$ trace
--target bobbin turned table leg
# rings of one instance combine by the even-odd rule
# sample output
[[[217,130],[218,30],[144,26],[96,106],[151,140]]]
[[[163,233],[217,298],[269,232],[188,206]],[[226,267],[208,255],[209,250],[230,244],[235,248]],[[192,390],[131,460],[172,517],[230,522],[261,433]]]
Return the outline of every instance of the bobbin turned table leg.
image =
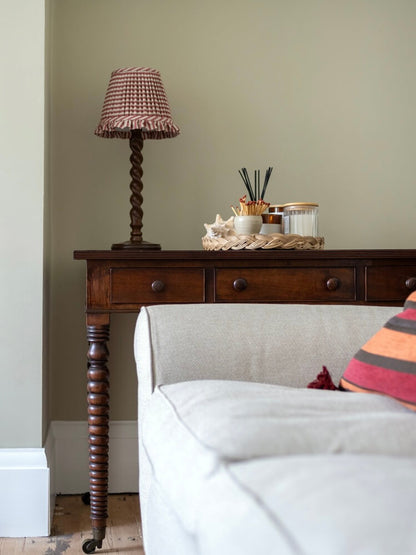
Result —
[[[89,347],[87,356],[88,362],[88,382],[87,386],[89,442],[90,509],[93,538],[85,540],[82,546],[84,553],[93,553],[96,547],[102,548],[102,541],[105,537],[107,516],[108,476],[109,415],[109,372],[107,367],[108,355],[107,342],[109,338],[110,328],[109,315],[87,315],[87,336]]]

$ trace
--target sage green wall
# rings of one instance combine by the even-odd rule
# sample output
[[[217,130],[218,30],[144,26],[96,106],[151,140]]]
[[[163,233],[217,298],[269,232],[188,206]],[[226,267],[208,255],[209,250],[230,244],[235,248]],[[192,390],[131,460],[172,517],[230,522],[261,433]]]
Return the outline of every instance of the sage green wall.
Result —
[[[1,193],[0,214],[1,248],[0,286],[1,304],[0,341],[0,448],[42,447],[45,422],[43,408],[45,400],[42,344],[44,339],[42,322],[44,297],[43,282],[44,134],[45,65],[44,59],[45,0],[0,0],[0,65],[2,80],[0,88],[0,185]]]
[[[416,3],[409,0],[226,0],[178,0],[171,2],[164,0],[57,0],[54,4],[52,33],[51,176],[52,227],[51,398],[53,419],[85,419],[84,263],[72,261],[73,249],[103,249],[128,238],[129,182],[129,144],[121,140],[104,140],[94,136],[111,70],[125,66],[152,66],[161,72],[176,123],[181,127],[181,136],[171,140],[144,142],[144,239],[162,243],[164,249],[200,249],[203,223],[213,221],[217,212],[226,218],[244,190],[237,169],[274,167],[267,199],[272,202],[317,201],[320,205],[320,222],[327,248],[411,248],[415,245],[416,112],[415,33]],[[133,419],[136,413],[136,388],[132,350],[134,316],[114,316],[111,342],[112,418]]]

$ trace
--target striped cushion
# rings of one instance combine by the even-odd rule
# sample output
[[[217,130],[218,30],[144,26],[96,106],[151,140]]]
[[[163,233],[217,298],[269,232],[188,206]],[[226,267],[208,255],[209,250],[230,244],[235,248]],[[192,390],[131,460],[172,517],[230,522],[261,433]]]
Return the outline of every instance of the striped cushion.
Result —
[[[403,311],[392,318],[358,351],[350,362],[341,379],[340,386],[344,390],[385,394],[394,398],[409,408],[416,411],[416,290],[406,300]]]

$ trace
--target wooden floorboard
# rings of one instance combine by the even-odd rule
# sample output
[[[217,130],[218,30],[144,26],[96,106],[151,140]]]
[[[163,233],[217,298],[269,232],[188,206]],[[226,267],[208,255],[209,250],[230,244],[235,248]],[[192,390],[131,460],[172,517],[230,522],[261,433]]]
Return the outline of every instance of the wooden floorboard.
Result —
[[[0,555],[28,554],[33,555],[70,555],[75,554],[82,555],[82,544],[84,540],[91,537],[91,527],[89,513],[89,507],[83,503],[80,495],[71,495],[69,496],[57,496],[56,501],[51,536],[47,537],[27,538],[0,538]],[[103,542],[102,548],[95,551],[96,555],[115,554],[144,555],[142,540],[138,494],[121,494],[119,495],[110,495],[108,499],[108,515],[106,537]],[[25,514],[22,510],[22,519]]]

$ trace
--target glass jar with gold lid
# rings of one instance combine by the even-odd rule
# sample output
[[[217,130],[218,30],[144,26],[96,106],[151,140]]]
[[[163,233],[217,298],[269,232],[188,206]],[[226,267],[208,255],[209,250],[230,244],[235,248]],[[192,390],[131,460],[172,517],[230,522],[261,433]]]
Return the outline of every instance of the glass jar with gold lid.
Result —
[[[294,234],[306,236],[318,237],[318,216],[319,204],[312,202],[295,202],[293,203],[288,203],[283,205],[283,225],[285,234]]]

